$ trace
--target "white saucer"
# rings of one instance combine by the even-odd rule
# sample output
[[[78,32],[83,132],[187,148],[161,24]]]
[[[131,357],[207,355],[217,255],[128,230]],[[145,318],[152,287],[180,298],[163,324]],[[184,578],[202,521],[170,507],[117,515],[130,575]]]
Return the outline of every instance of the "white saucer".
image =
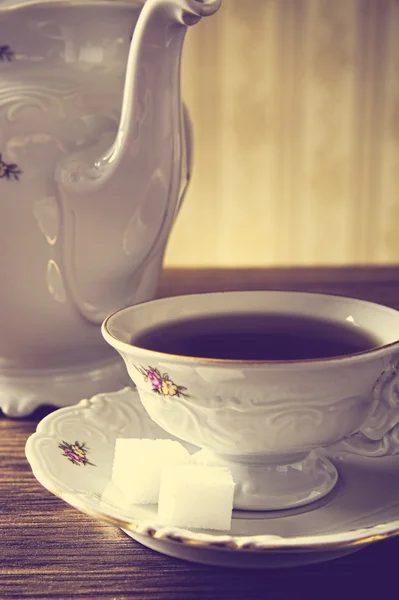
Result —
[[[133,507],[127,512],[101,502],[101,494],[110,480],[115,438],[120,437],[145,437],[150,438],[171,437],[151,421],[144,409],[135,390],[126,388],[118,392],[103,394],[51,413],[40,422],[35,433],[27,441],[26,454],[35,476],[44,487],[81,511],[120,527],[129,535],[143,544],[162,553],[192,561],[224,566],[272,568],[321,562],[353,552],[370,543],[399,534],[399,457],[369,458],[346,454],[330,456],[339,467],[340,478],[338,484],[328,496],[306,507],[283,511],[259,512],[234,511],[231,530],[228,534],[163,526],[157,520],[157,507],[153,505]]]

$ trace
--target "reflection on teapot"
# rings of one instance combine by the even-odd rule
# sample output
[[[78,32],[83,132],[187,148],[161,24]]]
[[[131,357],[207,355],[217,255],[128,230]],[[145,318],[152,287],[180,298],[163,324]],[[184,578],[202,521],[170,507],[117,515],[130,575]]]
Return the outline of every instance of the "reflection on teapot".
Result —
[[[8,414],[24,414],[41,403],[68,404],[95,393],[116,389],[126,382],[123,368],[102,340],[99,324],[107,314],[125,305],[150,299],[155,293],[167,240],[190,177],[191,139],[189,119],[180,99],[180,64],[182,47],[187,27],[216,12],[221,0],[149,0],[145,3],[128,0],[41,0],[6,0],[0,3],[0,217],[1,261],[0,407]]]

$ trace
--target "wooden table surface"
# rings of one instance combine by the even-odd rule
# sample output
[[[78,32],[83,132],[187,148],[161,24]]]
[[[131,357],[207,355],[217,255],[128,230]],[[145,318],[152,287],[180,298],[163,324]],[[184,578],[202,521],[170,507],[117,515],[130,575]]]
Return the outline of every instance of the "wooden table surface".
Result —
[[[24,455],[25,441],[48,410],[42,406],[32,415],[20,420],[0,417],[0,599],[13,598],[93,598],[159,600],[225,599],[242,598],[246,600],[260,598],[300,600],[304,598],[374,598],[386,593],[389,598],[396,599],[399,595],[398,583],[390,590],[399,562],[399,537],[376,543],[346,557],[318,565],[288,569],[255,571],[197,565],[164,556],[139,545],[119,530],[82,514],[45,490],[34,478]],[[231,289],[298,289],[329,292],[370,299],[399,309],[399,267],[378,268],[313,268],[256,270],[165,270],[159,294],[170,295],[199,291]]]

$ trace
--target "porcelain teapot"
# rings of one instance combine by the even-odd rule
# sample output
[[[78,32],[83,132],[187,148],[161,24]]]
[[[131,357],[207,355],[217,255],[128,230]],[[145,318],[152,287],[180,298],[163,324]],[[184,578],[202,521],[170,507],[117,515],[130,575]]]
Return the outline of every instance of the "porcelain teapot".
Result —
[[[0,0],[0,238],[1,242],[0,273],[0,407],[7,415],[25,415],[41,404],[66,405],[102,391],[111,391],[127,383],[123,365],[102,339],[99,324],[110,313],[126,305],[148,300],[155,294],[167,240],[190,177],[191,139],[189,119],[180,99],[180,67],[182,46],[187,28],[218,10],[221,0],[149,0],[145,3],[132,0]]]

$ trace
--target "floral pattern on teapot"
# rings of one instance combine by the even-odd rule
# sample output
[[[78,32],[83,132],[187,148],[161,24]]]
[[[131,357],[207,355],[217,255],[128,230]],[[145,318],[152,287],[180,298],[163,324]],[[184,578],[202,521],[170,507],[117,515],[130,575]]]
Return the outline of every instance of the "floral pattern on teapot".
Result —
[[[9,163],[4,160],[0,152],[0,179],[18,180],[22,172],[16,163]],[[0,62],[11,62],[14,58],[14,53],[9,45],[0,45]]]
[[[5,179],[12,180],[10,179],[19,180],[19,176],[23,173],[22,172],[16,163],[8,163],[3,160],[1,152],[0,154],[0,179]]]
[[[0,61],[5,62],[11,62],[14,58],[14,53],[10,47],[9,45],[0,45]]]

